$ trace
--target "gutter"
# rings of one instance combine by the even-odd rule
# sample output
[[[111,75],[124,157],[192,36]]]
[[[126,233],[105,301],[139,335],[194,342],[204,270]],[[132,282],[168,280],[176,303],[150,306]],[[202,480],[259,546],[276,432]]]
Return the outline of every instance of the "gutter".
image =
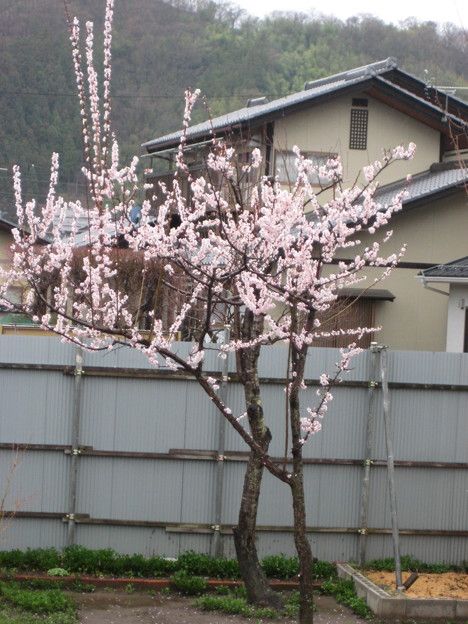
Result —
[[[446,295],[444,296],[449,296],[449,292],[444,291],[430,286],[428,286],[427,282],[430,281],[437,282],[441,282],[435,278],[427,278],[421,275],[418,275],[414,277],[419,280],[422,284],[425,289],[430,290],[439,294]]]

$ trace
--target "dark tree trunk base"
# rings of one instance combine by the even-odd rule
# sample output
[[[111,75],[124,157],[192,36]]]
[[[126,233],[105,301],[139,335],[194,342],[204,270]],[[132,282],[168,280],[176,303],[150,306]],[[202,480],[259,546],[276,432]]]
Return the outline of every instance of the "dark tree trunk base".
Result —
[[[265,575],[258,559],[256,547],[251,535],[245,532],[240,531],[238,527],[233,527],[234,540],[241,576],[244,582],[247,594],[247,598],[249,602],[260,606],[266,606],[278,609],[282,609],[284,605],[281,595],[270,588],[268,580]]]

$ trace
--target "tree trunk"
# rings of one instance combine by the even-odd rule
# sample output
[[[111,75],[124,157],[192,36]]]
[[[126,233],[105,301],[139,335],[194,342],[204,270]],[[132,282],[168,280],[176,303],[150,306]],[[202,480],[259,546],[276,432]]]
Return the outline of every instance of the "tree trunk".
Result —
[[[259,605],[277,608],[282,608],[283,604],[281,596],[270,589],[268,581],[259,562],[255,540],[256,532],[256,522],[260,490],[263,473],[263,465],[261,460],[251,451],[245,475],[242,499],[239,513],[238,526],[233,528],[235,547],[241,575],[244,582],[249,602]]]
[[[304,490],[304,479],[299,392],[304,378],[305,366],[308,348],[305,342],[299,347],[292,341],[291,346],[291,358],[292,380],[289,392],[290,423],[292,442],[292,457],[293,463],[290,483],[293,502],[294,530],[294,539],[299,561],[300,606],[299,615],[299,624],[313,624],[313,575],[312,571],[313,561],[311,548],[306,534],[306,514]],[[300,318],[296,310],[292,310],[292,328],[297,334],[301,328]],[[314,312],[310,311],[305,326],[308,333],[313,329]]]
[[[262,459],[257,452],[251,451],[245,474],[241,504],[239,512],[238,526],[233,529],[236,552],[242,578],[244,582],[249,602],[260,605],[281,608],[283,604],[281,596],[270,589],[268,581],[259,562],[255,539],[258,504],[264,467]],[[239,351],[237,355],[237,368],[243,384],[247,415],[251,434],[256,443],[267,453],[271,438],[271,434],[265,423],[258,374],[258,361],[260,350],[258,346]],[[246,310],[242,324],[238,325],[238,333],[246,343],[262,333],[263,322],[262,318],[255,318],[252,312]]]
[[[294,535],[295,545],[299,561],[299,579],[300,601],[299,624],[313,624],[313,575],[312,571],[313,563],[312,551],[307,537],[306,528],[306,517],[304,491],[302,460],[294,469],[294,474],[291,480],[291,490],[293,502],[294,524]]]

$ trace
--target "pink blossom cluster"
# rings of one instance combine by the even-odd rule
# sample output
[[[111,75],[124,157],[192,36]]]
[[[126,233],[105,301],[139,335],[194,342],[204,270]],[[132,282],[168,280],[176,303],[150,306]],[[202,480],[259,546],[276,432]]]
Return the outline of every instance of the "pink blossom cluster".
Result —
[[[117,143],[112,137],[110,123],[111,35],[113,0],[107,0],[105,25],[103,96],[101,101],[93,55],[94,37],[92,23],[86,23],[85,56],[80,55],[80,25],[75,19],[71,31],[72,50],[81,110],[86,160],[85,169],[92,200],[85,209],[79,202],[67,201],[57,195],[58,155],[52,157],[49,195],[40,213],[33,201],[23,202],[19,168],[14,169],[14,189],[19,226],[14,232],[13,268],[1,270],[0,299],[7,302],[9,287],[20,282],[27,285],[27,294],[21,306],[9,305],[33,316],[41,325],[88,349],[106,349],[121,343],[142,351],[156,367],[162,364],[199,375],[203,368],[206,338],[214,329],[214,310],[222,310],[242,317],[249,313],[259,325],[254,336],[234,335],[221,346],[221,352],[241,351],[285,341],[300,350],[327,336],[340,335],[355,341],[374,328],[327,330],[317,317],[333,307],[342,290],[360,282],[364,267],[381,267],[384,274],[397,263],[403,251],[383,256],[379,240],[363,247],[359,238],[362,233],[372,234],[387,225],[393,214],[402,208],[403,192],[383,204],[376,197],[376,179],[381,170],[396,160],[411,158],[415,146],[394,148],[381,162],[365,168],[365,185],[341,188],[342,165],[338,158],[330,160],[318,173],[336,186],[333,198],[321,204],[308,175],[315,166],[296,149],[298,176],[293,188],[286,191],[278,181],[259,176],[259,182],[244,195],[236,181],[236,151],[222,140],[215,139],[206,160],[206,175],[193,179],[185,157],[186,133],[198,93],[187,92],[182,137],[176,160],[177,169],[173,182],[153,189],[159,207],[156,214],[152,207],[153,197],[143,201],[138,228],[128,218],[141,187],[137,173],[137,157],[127,166],[121,166]],[[146,263],[160,261],[162,285],[183,295],[184,302],[176,311],[168,327],[156,309],[151,312],[152,322],[149,332],[141,330],[132,312],[128,295],[119,284],[119,265],[112,252],[118,238],[132,252],[142,254]],[[332,395],[330,390],[335,380],[321,375],[318,407],[308,407],[301,422],[305,437],[319,430]],[[88,220],[87,248],[78,282],[71,271],[79,220],[84,214]],[[176,343],[182,327],[196,315],[200,321],[199,337],[187,356],[180,355]],[[216,393],[217,381],[204,377],[201,383],[227,419],[239,430],[243,427]],[[57,274],[55,285],[45,294],[38,286],[44,271]],[[337,372],[345,372],[357,350],[354,346],[344,351]],[[329,273],[322,270],[346,250],[360,248],[349,260],[338,262]],[[262,162],[261,150],[255,149],[247,169],[260,169]],[[63,231],[65,215],[73,214],[72,231]],[[47,311],[39,317],[35,312],[38,298]],[[177,282],[176,275],[184,275],[186,289]],[[175,212],[181,217],[178,226],[170,221]],[[183,192],[182,178],[186,178],[190,192]],[[229,197],[226,188],[239,191]],[[303,377],[296,382],[304,388]],[[384,242],[392,234],[385,231]]]

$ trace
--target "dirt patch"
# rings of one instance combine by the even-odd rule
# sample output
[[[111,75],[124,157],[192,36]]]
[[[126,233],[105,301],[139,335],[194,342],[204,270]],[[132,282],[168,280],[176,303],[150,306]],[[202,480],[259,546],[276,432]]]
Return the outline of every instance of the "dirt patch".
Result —
[[[418,578],[404,594],[411,598],[447,598],[468,600],[468,574],[450,572],[438,574],[421,573]],[[366,571],[365,574],[372,582],[388,591],[393,592],[395,589],[395,574],[392,572],[370,571]],[[410,572],[402,572],[403,582],[410,576]]]
[[[100,591],[90,594],[71,594],[79,608],[80,624],[252,624],[252,621],[239,616],[231,616],[215,612],[204,612],[194,608],[192,599],[175,596],[161,596],[157,594],[153,596],[140,593],[129,594],[111,591]],[[317,613],[314,619],[314,624],[361,624],[365,622],[337,603],[333,598],[326,596],[316,597]],[[296,624],[296,620],[288,619],[283,619],[281,624]]]

